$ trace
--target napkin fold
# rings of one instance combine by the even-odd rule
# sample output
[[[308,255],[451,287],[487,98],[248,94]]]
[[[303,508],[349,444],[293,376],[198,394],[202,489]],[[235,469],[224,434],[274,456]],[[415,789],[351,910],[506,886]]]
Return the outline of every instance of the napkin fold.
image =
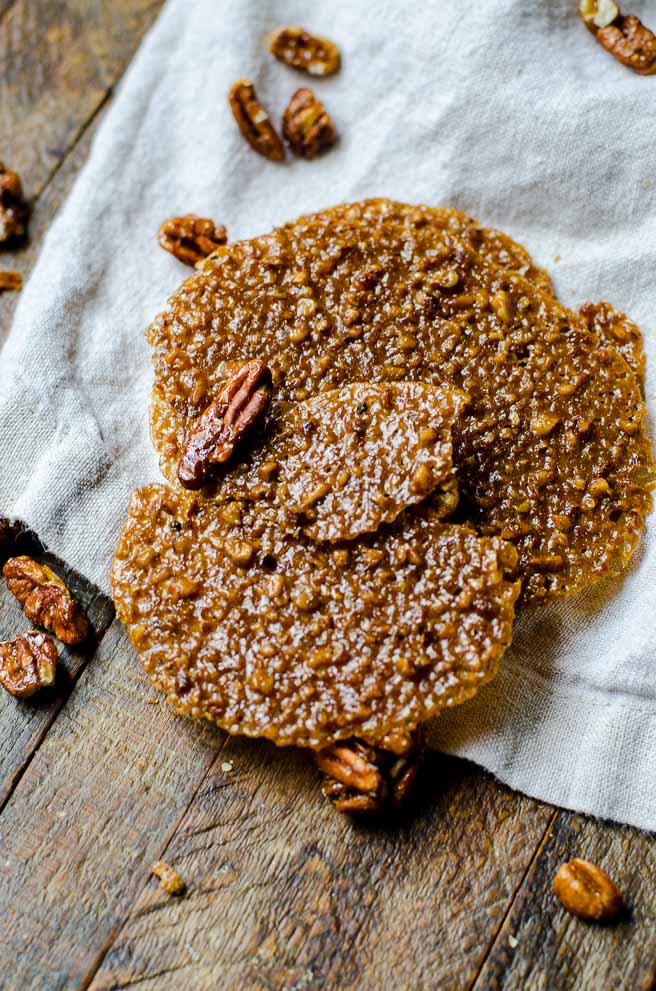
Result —
[[[533,5],[520,0],[412,2],[348,0],[320,6],[299,0],[170,0],[130,68],[97,136],[88,162],[47,237],[0,358],[0,514],[29,523],[48,546],[106,590],[111,553],[134,486],[161,479],[148,433],[147,412],[153,373],[143,331],[189,271],[157,247],[155,234],[163,218],[193,211],[227,225],[231,239],[257,235],[306,211],[372,195],[455,207],[515,236],[552,273],[559,296],[568,307],[603,297],[627,312],[643,327],[648,358],[647,403],[653,412],[656,327],[655,79],[636,76],[603,51],[581,25],[572,0]],[[432,740],[443,749],[476,760],[513,787],[550,802],[650,829],[656,829],[656,530],[653,521],[628,573],[572,600],[522,614],[501,674],[474,701],[437,719],[431,727]],[[339,145],[319,160],[270,164],[247,148],[230,115],[226,94],[235,79],[249,76],[275,120],[304,78],[276,62],[266,51],[266,33],[284,23],[301,24],[336,40],[343,52],[343,69],[332,79],[309,81],[326,104],[341,134]]]

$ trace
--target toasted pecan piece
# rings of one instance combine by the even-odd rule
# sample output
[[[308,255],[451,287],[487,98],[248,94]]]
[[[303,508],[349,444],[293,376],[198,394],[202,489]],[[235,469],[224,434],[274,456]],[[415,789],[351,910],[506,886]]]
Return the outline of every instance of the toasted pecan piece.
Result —
[[[272,161],[282,161],[285,157],[284,147],[280,138],[272,125],[268,114],[257,98],[254,86],[250,80],[242,79],[234,83],[229,92],[229,102],[233,115],[242,134],[255,151]]]
[[[400,808],[406,801],[414,785],[423,760],[424,752],[420,734],[416,734],[410,739],[405,752],[399,753],[380,747],[375,747],[355,739],[334,744],[315,753],[315,763],[325,776],[322,788],[323,794],[332,801],[338,812],[348,814],[372,814],[381,812],[386,808]]]
[[[21,180],[17,173],[7,169],[5,165],[0,162],[0,243],[18,240],[25,235],[29,210],[24,198]]]
[[[300,87],[293,95],[283,115],[283,133],[292,150],[297,156],[312,159],[337,142],[337,133],[333,122],[323,104],[308,87]]]
[[[335,74],[340,69],[341,59],[340,52],[337,46],[329,40],[312,34],[302,27],[288,26],[277,29],[269,37],[269,48],[274,57],[291,68],[302,70],[313,76],[327,76]]]
[[[17,270],[0,270],[0,292],[5,291],[20,291],[22,288],[22,276]]]
[[[172,254],[183,263],[192,266],[208,256],[218,248],[227,243],[227,232],[225,226],[216,224],[210,219],[191,214],[172,218],[163,222],[158,231],[158,241],[161,247]]]
[[[54,684],[58,654],[56,647],[49,634],[33,631],[0,644],[0,684],[11,694],[19,698],[27,698],[40,689]]]
[[[555,895],[568,912],[588,921],[606,923],[614,921],[620,917],[625,910],[624,900],[618,888],[608,874],[596,864],[576,857],[559,868],[554,879],[553,888]]]
[[[636,15],[623,15],[614,0],[580,0],[579,13],[583,21],[599,43],[619,61],[639,74],[650,75],[656,73],[656,36],[652,30],[645,26]]]

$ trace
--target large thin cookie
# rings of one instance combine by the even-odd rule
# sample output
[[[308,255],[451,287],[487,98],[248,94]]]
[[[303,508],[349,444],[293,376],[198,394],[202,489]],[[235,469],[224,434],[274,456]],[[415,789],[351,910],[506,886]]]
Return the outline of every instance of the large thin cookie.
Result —
[[[278,401],[299,401],[345,383],[413,380],[462,390],[470,399],[454,430],[454,455],[463,512],[482,533],[501,535],[516,544],[524,602],[571,594],[628,559],[640,535],[650,503],[651,450],[643,431],[645,410],[637,378],[624,359],[580,319],[516,271],[498,266],[498,250],[485,251],[486,240],[472,221],[457,213],[371,200],[302,218],[264,237],[236,244],[183,285],[148,333],[155,352],[154,437],[165,471],[171,478],[187,431],[225,379],[226,363],[260,357],[272,367]]]
[[[135,491],[111,572],[116,608],[155,686],[164,691],[180,713],[211,719],[230,733],[267,737],[278,744],[317,747],[354,735],[372,742],[405,736],[425,719],[472,696],[494,673],[511,636],[517,587],[503,576],[514,560],[514,550],[496,538],[480,538],[468,528],[442,526],[429,509],[409,511],[376,533],[342,545],[319,545],[279,524],[276,511],[253,503],[211,503],[158,485]]]

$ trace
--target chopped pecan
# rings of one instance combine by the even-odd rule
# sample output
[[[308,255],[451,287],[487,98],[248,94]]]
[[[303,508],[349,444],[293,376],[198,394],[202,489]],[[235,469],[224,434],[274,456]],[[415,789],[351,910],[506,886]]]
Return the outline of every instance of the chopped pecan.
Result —
[[[311,159],[333,145],[337,139],[337,133],[334,125],[323,104],[309,88],[301,87],[293,95],[283,115],[283,133],[294,153],[301,157]]]
[[[258,360],[253,360],[244,364],[228,379],[218,396],[204,411],[196,422],[186,442],[178,468],[178,479],[186,489],[197,489],[208,483],[216,466],[229,460],[246,435],[265,412],[270,402],[272,387],[271,371],[266,364]]]
[[[88,634],[88,623],[85,615],[81,608],[73,599],[65,583],[48,567],[35,561],[26,555],[8,559],[3,568],[3,572],[9,589],[19,600],[27,617],[49,630],[61,641],[68,644],[77,644],[85,640]]]
[[[285,26],[269,34],[269,49],[278,60],[290,67],[302,70],[313,76],[326,76],[334,74],[339,70],[341,61],[339,49],[332,41],[311,34],[302,27]]]
[[[579,10],[582,19],[597,41],[619,61],[639,74],[650,75],[656,72],[656,34],[644,25],[636,15],[623,15],[613,0],[581,0]]]
[[[159,861],[151,865],[151,872],[159,879],[161,887],[168,893],[174,896],[179,896],[185,893],[186,887],[184,880],[176,869],[162,861]]]
[[[581,18],[587,26],[593,29],[606,27],[614,21],[619,15],[619,9],[613,0],[580,0],[579,7],[579,13]]]
[[[16,697],[25,698],[33,694],[40,689],[54,684],[57,660],[57,650],[52,638],[45,633],[34,631],[0,644],[0,683],[8,692]]]
[[[14,270],[0,270],[0,291],[20,291],[22,288],[22,277],[20,273]]]
[[[0,243],[17,240],[25,236],[28,213],[28,208],[23,196],[21,180],[16,173],[7,169],[4,164],[0,162]]]
[[[404,804],[416,780],[423,757],[423,746],[419,736],[415,735],[411,746],[405,753],[399,754],[381,747],[374,747],[355,739],[342,743],[334,744],[315,754],[315,762],[325,776],[322,788],[324,795],[332,801],[338,812],[349,814],[374,814],[390,807],[398,809]]]
[[[557,872],[553,884],[554,893],[564,907],[571,913],[587,921],[608,922],[616,920],[625,910],[623,898],[616,885],[605,871],[593,863],[576,857],[571,861],[562,865]]]
[[[234,83],[229,92],[229,101],[232,112],[242,134],[254,150],[265,157],[273,161],[282,161],[285,156],[284,147],[280,138],[271,123],[269,116],[258,100],[252,82],[243,78]]]
[[[219,247],[225,245],[227,241],[227,231],[223,225],[217,225],[210,219],[191,214],[166,220],[160,227],[158,233],[158,241],[161,247],[173,254],[178,260],[192,267],[199,261],[207,257]]]

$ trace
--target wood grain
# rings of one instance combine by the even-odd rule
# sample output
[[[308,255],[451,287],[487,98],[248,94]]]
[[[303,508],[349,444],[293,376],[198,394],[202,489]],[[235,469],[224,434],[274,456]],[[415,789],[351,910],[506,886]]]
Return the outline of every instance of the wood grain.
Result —
[[[56,683],[53,688],[42,692],[27,700],[17,700],[4,691],[0,692],[0,810],[6,801],[17,781],[69,695],[78,675],[112,620],[115,613],[111,601],[79,574],[60,562],[53,556],[42,552],[40,546],[31,535],[25,534],[4,544],[4,556],[0,554],[0,566],[9,554],[27,553],[48,564],[60,574],[87,613],[92,631],[88,641],[77,647],[68,647],[58,644],[60,651]],[[9,592],[4,581],[0,581],[0,640],[6,640],[34,628],[33,624],[26,618],[18,601]]]
[[[231,989],[411,989],[467,988],[551,815],[549,808],[511,793],[468,764],[432,753],[419,788],[420,798],[401,820],[381,827],[358,825],[338,815],[319,793],[318,780],[307,755],[242,740],[230,740],[213,766],[162,857],[180,870],[190,890],[183,900],[168,899],[154,882],[147,884],[92,983],[92,991],[138,986],[142,989],[202,991],[212,987]]]
[[[18,0],[0,0],[0,21],[8,11]]]
[[[30,763],[0,816],[0,916],[3,921],[0,942],[0,969],[3,991],[58,991],[80,987],[148,876],[150,862],[157,860],[172,828],[176,825],[224,739],[209,727],[178,719],[167,706],[147,704],[153,694],[120,626],[115,622],[81,676],[74,691]]]
[[[73,148],[67,153],[60,166],[54,173],[36,202],[30,221],[28,241],[19,248],[9,251],[0,252],[0,268],[16,268],[22,272],[25,281],[31,272],[38,258],[45,236],[52,221],[67,197],[81,168],[87,159],[91,143],[107,109],[108,103],[105,103],[86,128]],[[13,315],[20,298],[20,293],[2,293],[0,297],[0,348],[9,332]]]
[[[0,252],[0,268],[17,268],[26,278],[31,270],[46,227],[54,212],[53,203],[44,212],[41,202],[42,193],[108,97],[143,36],[162,6],[163,0],[18,0],[12,3],[0,0],[0,65],[2,80],[0,91],[0,133],[3,137],[0,158],[21,175],[26,195],[34,207],[28,244]],[[6,334],[19,294],[3,292],[0,296],[0,345]]]
[[[656,846],[653,836],[637,830],[606,823],[566,812],[559,812],[545,844],[530,870],[498,935],[487,961],[473,987],[477,991],[599,991],[652,991],[656,986],[656,902],[654,882],[656,875]],[[574,857],[591,860],[605,869],[617,883],[631,909],[625,920],[611,927],[582,922],[566,912],[552,894],[553,878],[559,866]]]

